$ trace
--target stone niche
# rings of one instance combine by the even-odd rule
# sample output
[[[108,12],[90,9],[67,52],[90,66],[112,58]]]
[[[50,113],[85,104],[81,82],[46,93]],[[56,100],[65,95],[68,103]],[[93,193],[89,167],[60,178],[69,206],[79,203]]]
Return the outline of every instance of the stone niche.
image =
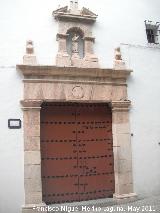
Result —
[[[95,39],[92,35],[92,27],[95,21],[96,21],[97,15],[92,12],[88,9],[83,7],[80,11],[78,8],[78,2],[76,1],[71,1],[70,4],[70,8],[68,8],[68,6],[60,8],[57,10],[53,11],[53,15],[56,20],[58,21],[59,25],[59,31],[57,35],[57,40],[59,44],[58,55],[57,53],[56,61],[56,65],[61,67],[65,66],[86,67],[99,67],[98,59],[94,53],[93,46]]]
[[[57,56],[57,64],[52,66],[42,65],[38,65],[34,53],[33,42],[29,41],[27,43],[26,54],[23,59],[24,63],[17,66],[17,70],[21,71],[24,77],[24,96],[21,102],[24,115],[24,121],[23,125],[24,131],[24,176],[25,198],[25,203],[22,209],[22,213],[30,213],[39,212],[40,207],[46,208],[46,204],[42,200],[41,160],[40,141],[40,113],[42,102],[61,102],[108,103],[112,110],[112,125],[113,141],[114,163],[115,187],[114,199],[131,198],[136,196],[133,190],[132,167],[132,159],[131,140],[129,116],[129,111],[131,103],[128,99],[126,78],[131,74],[132,70],[126,69],[125,64],[121,57],[120,48],[115,49],[114,69],[105,69],[99,68],[97,57],[93,54],[93,43],[94,39],[91,32],[91,26],[95,21],[97,16],[85,8],[79,11],[77,1],[72,2],[69,10],[68,7],[61,8],[53,12],[54,16],[59,22],[59,32],[57,36],[59,44],[59,48]],[[79,37],[84,41],[84,58],[81,58],[79,54]],[[67,52],[67,48],[66,44],[68,35],[71,33],[71,55]]]

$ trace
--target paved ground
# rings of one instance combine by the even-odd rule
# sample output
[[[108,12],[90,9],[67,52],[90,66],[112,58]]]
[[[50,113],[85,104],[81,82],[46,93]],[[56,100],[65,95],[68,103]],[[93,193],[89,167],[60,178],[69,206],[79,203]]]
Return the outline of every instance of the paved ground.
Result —
[[[127,204],[123,204],[108,206],[106,204],[106,207],[88,207],[82,206],[80,207],[84,209],[80,209],[83,210],[79,212],[83,213],[87,212],[94,213],[103,212],[123,213],[121,212],[130,213],[148,213],[146,212],[160,213],[160,196],[155,196],[150,198],[145,198],[132,202],[131,202]]]
[[[58,213],[107,213],[153,213],[160,213],[160,195],[158,196],[153,196],[149,198],[141,198],[139,197],[133,200],[134,199],[128,200],[120,200],[117,205],[117,201],[113,199],[105,199],[90,201],[86,201],[79,203],[58,204],[50,206],[54,208],[50,211],[47,212]]]

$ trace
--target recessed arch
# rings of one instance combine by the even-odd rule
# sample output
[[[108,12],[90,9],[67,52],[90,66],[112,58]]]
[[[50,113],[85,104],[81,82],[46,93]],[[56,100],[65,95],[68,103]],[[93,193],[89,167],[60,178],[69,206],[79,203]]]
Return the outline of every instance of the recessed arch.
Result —
[[[67,34],[68,36],[66,42],[67,50],[68,54],[72,56],[72,44],[73,44],[72,40],[75,35],[76,35],[78,39],[77,38],[78,46],[78,54],[80,58],[84,58],[84,34],[83,30],[79,27],[73,27],[69,29],[68,28]]]
[[[82,39],[83,37],[84,39],[84,31],[79,27],[72,27],[67,30],[67,34],[74,33],[76,33],[80,35]]]

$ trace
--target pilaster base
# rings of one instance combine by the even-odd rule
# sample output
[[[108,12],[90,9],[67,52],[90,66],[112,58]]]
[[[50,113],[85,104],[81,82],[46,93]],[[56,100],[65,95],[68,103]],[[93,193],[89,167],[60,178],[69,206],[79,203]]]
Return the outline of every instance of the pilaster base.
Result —
[[[126,68],[125,62],[121,60],[115,60],[114,63],[114,69],[117,70],[125,70]]]
[[[47,209],[47,205],[43,203],[39,204],[30,204],[23,206],[22,207],[22,213],[33,213],[46,212],[47,213],[48,212]]]
[[[66,67],[66,66],[70,67],[71,65],[71,61],[70,56],[66,53],[58,53],[56,59],[56,66],[62,67]]]
[[[133,198],[137,198],[137,194],[135,193],[130,193],[128,194],[114,194],[113,197],[115,199],[122,199]]]
[[[89,54],[91,55],[86,55],[83,60],[84,62],[83,61],[83,66],[87,68],[99,68],[99,64],[98,59],[94,54]]]

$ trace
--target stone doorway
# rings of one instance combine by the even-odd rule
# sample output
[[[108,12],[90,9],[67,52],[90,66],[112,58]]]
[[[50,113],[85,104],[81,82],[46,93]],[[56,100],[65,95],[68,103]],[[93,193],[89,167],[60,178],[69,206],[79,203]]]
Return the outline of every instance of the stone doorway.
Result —
[[[118,199],[123,198],[132,197],[136,195],[133,192],[132,167],[132,153],[131,149],[129,117],[129,110],[131,102],[127,98],[127,87],[126,80],[131,71],[129,70],[122,70],[91,68],[78,68],[74,67],[64,68],[54,66],[24,65],[17,65],[17,69],[21,70],[24,76],[24,100],[21,101],[22,107],[24,111],[24,170],[25,174],[24,178],[25,190],[25,205],[23,208],[23,212],[28,213],[36,212],[33,210],[33,206],[44,206],[47,204],[43,203],[42,193],[41,162],[40,133],[40,113],[43,102],[61,102],[66,103],[70,102],[87,103],[109,103],[112,111],[112,127],[113,143],[114,165],[114,170],[115,190],[114,197]]]

